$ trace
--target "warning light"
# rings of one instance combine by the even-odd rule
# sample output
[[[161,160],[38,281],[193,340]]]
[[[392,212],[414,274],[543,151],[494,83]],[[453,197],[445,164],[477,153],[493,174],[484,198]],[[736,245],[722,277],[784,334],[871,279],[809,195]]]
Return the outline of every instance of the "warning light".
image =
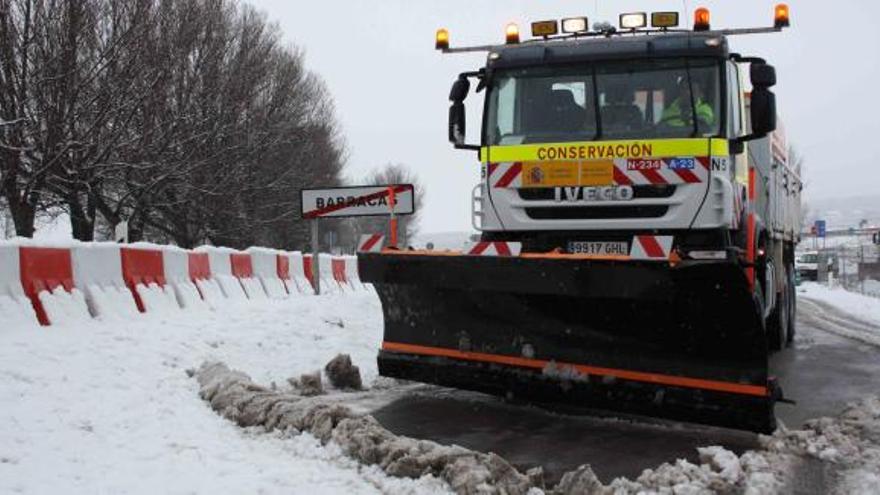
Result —
[[[557,21],[553,20],[547,21],[540,21],[531,23],[531,29],[533,37],[545,37],[554,35],[558,34],[558,25]]]
[[[679,24],[679,16],[678,12],[653,12],[651,16],[651,23],[652,27],[665,29],[672,27],[677,27]]]
[[[774,9],[774,26],[779,29],[786,27],[790,27],[790,15],[789,8],[787,4],[782,3],[776,5]]]
[[[647,15],[642,11],[641,13],[627,13],[619,15],[619,25],[621,29],[626,29],[633,30],[646,27],[647,23]]]
[[[515,23],[511,23],[506,26],[505,32],[506,38],[506,44],[516,44],[520,42],[519,31],[518,25]]]
[[[701,7],[696,10],[694,16],[694,31],[708,31],[710,28],[710,12],[708,8]]]
[[[449,33],[447,29],[441,28],[436,31],[435,42],[435,49],[440,50],[445,50],[449,48]]]

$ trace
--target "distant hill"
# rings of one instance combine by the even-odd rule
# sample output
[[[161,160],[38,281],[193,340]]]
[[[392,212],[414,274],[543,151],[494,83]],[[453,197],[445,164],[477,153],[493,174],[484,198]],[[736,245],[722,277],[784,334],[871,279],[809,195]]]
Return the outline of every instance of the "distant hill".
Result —
[[[837,229],[853,227],[858,227],[861,220],[867,220],[870,226],[880,226],[880,195],[860,195],[858,196],[816,199],[806,198],[805,203],[807,210],[806,214],[807,224],[812,224],[815,219],[825,219],[829,229]]]

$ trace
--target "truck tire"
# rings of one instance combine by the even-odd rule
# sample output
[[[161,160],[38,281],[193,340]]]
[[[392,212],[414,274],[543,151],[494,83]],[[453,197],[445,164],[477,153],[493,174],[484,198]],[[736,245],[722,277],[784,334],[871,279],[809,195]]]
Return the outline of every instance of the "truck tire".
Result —
[[[775,307],[768,318],[767,327],[768,349],[772,352],[779,351],[786,347],[788,340],[787,336],[789,327],[789,318],[790,314],[789,301],[789,284],[786,276],[786,280],[780,280],[779,283],[782,284],[782,290],[778,292]]]
[[[795,283],[795,271],[792,263],[787,264],[787,271],[788,289],[790,295],[788,305],[789,309],[788,328],[786,335],[786,341],[787,347],[791,347],[794,341],[797,326],[796,322],[797,312],[797,291]]]

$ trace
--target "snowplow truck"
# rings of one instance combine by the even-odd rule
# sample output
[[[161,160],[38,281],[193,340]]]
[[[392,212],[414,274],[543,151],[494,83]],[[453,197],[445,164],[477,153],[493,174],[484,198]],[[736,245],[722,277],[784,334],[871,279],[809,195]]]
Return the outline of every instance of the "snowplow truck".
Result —
[[[484,68],[457,76],[450,93],[449,138],[455,147],[478,151],[483,175],[472,196],[474,226],[481,236],[458,251],[384,249],[359,253],[359,276],[376,287],[384,312],[384,339],[377,359],[380,375],[502,395],[539,403],[563,403],[591,410],[655,417],[763,432],[775,430],[774,404],[783,399],[780,385],[768,372],[768,354],[791,343],[795,330],[794,249],[799,233],[800,177],[789,165],[784,138],[777,126],[774,68],[762,59],[730,52],[729,36],[780,31],[779,6],[774,28],[710,30],[707,12],[697,11],[695,29],[679,30],[669,26],[645,28],[646,14],[621,15],[621,29],[587,30],[587,19],[562,21],[563,33],[547,22],[532,24],[534,39],[520,42],[517,26],[508,26],[504,45],[450,49],[448,31],[437,31],[437,49],[449,53],[485,50],[488,54]],[[473,81],[485,97],[479,145],[466,143],[464,103]]]

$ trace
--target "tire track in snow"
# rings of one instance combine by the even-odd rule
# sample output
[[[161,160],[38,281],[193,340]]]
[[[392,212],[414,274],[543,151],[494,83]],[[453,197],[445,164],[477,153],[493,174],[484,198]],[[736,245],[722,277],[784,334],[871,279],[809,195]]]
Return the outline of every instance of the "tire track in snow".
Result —
[[[805,317],[810,324],[821,330],[843,337],[876,347],[880,347],[880,327],[848,314],[827,303],[806,297],[800,295],[799,299],[804,310],[800,316]]]

